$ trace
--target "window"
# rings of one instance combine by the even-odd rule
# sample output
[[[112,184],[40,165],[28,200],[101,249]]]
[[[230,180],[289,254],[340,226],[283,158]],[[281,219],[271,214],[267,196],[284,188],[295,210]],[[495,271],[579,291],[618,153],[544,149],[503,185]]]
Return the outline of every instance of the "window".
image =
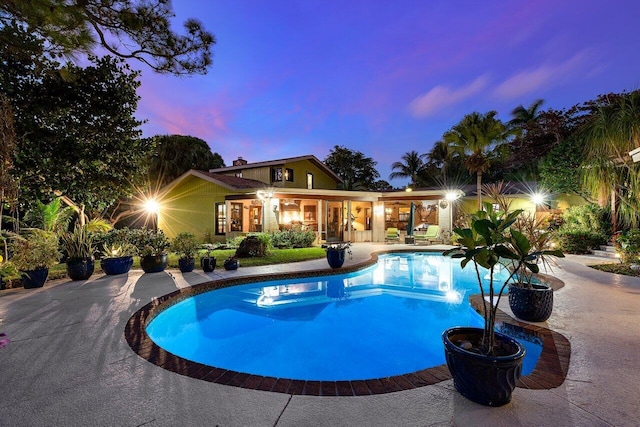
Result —
[[[313,189],[313,174],[311,173],[307,173],[307,189]]]
[[[271,178],[272,182],[283,182],[281,181],[294,182],[294,173],[293,169],[287,168],[283,168],[280,167],[276,168],[271,168]]]
[[[242,171],[239,171],[235,173],[235,176],[241,178],[242,178]]]
[[[227,223],[226,218],[226,203],[216,203],[215,206],[216,217],[215,218],[215,223],[216,235],[224,235],[226,231],[226,227]]]
[[[230,227],[230,231],[243,231],[243,203],[231,203]]]

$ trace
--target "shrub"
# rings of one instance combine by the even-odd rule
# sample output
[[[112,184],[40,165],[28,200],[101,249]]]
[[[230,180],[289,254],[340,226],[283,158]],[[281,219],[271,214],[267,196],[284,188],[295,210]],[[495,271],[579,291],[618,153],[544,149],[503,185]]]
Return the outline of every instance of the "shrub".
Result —
[[[566,210],[563,214],[563,225],[559,228],[561,231],[570,230],[589,231],[601,234],[607,236],[611,233],[611,225],[607,218],[607,212],[595,204],[587,204],[589,205],[574,206]]]
[[[592,249],[606,243],[607,238],[604,234],[586,230],[574,230],[562,228],[556,232],[554,237],[557,242],[560,249],[565,253],[580,254],[590,254]]]
[[[157,256],[166,254],[167,250],[170,246],[170,241],[164,234],[162,230],[153,231],[149,229],[143,228],[139,229],[131,230],[132,238],[132,242],[138,249],[140,256]]]
[[[622,262],[627,263],[636,262],[640,256],[640,229],[633,229],[623,233],[616,239],[615,244],[616,249],[620,253]]]
[[[189,232],[183,232],[176,235],[172,241],[171,246],[172,250],[180,254],[180,257],[186,259],[193,259],[196,252],[199,246],[195,235]]]
[[[275,232],[271,232],[270,235],[272,246],[280,248],[296,248],[311,247],[316,239],[315,233],[311,230],[303,230],[300,226]]]

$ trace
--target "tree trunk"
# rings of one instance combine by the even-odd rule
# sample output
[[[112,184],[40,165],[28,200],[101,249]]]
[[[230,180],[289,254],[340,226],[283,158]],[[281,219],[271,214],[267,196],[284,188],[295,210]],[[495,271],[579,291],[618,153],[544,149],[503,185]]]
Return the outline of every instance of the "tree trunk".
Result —
[[[477,204],[478,210],[482,210],[482,186],[481,188],[482,182],[482,171],[478,171],[477,174]]]

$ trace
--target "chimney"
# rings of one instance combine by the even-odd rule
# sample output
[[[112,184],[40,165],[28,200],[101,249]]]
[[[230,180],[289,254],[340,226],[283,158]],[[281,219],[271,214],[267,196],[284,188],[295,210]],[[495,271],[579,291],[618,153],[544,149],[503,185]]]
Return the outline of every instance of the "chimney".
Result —
[[[241,157],[237,157],[239,158],[237,160],[233,160],[233,166],[239,166],[246,165],[248,162]]]

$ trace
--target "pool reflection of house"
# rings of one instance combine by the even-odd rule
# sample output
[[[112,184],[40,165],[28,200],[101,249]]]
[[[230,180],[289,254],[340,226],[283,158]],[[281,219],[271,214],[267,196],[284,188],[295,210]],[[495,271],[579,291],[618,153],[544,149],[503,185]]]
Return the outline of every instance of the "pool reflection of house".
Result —
[[[337,190],[342,182],[324,163],[311,155],[250,164],[241,157],[234,161],[233,166],[207,171],[190,170],[164,188],[162,192],[158,225],[170,238],[183,231],[193,232],[200,240],[206,234],[220,241],[246,233],[277,230],[293,225],[299,225],[314,231],[319,242],[333,240],[383,242],[387,228],[394,227],[406,233],[412,202],[415,207],[414,225],[438,224],[444,232],[450,230],[452,221],[452,206],[446,199],[446,190],[434,190],[379,192]]]

